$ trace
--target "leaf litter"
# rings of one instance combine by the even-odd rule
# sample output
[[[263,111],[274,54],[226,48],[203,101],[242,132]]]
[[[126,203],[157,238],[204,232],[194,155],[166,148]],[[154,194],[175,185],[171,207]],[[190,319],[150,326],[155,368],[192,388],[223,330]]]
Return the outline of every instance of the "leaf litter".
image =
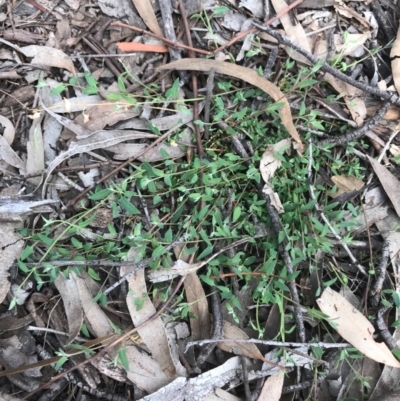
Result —
[[[328,400],[381,398],[397,389],[400,287],[399,283],[398,126],[398,9],[389,2],[243,1],[197,0],[167,4],[156,1],[98,2],[98,9],[83,0],[59,4],[40,1],[0,4],[0,17],[5,28],[0,43],[1,68],[0,159],[1,300],[0,323],[0,398],[38,400],[75,398],[78,389],[98,399],[115,400],[278,400],[295,391],[305,399]],[[267,34],[253,27],[262,20],[275,30]],[[290,377],[295,368],[303,373],[292,383]],[[325,70],[322,61],[328,61],[334,70]],[[310,55],[322,59],[319,63],[310,62]]]

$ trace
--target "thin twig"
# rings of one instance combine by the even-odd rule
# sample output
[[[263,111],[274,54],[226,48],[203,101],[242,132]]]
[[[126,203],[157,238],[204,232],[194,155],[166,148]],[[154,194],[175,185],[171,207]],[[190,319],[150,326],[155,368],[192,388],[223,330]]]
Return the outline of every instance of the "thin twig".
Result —
[[[395,101],[392,100],[398,96],[393,94],[393,99],[390,99],[384,102],[382,106],[371,119],[370,119],[361,127],[349,133],[333,138],[325,139],[320,141],[315,144],[318,146],[320,146],[324,144],[331,143],[335,145],[343,145],[348,143],[348,142],[356,140],[364,136],[364,135],[381,121],[390,107]]]
[[[389,331],[389,330],[386,324],[383,319],[383,317],[384,313],[390,308],[382,306],[378,311],[377,314],[376,321],[376,325],[385,343],[388,347],[390,350],[399,349],[398,345]]]
[[[213,339],[207,340],[201,340],[190,342],[188,342],[185,349],[185,354],[188,350],[188,349],[194,346],[217,342],[226,342],[249,343],[260,344],[279,347],[294,347],[292,348],[303,347],[307,348],[314,347],[318,347],[327,349],[336,348],[345,348],[352,347],[352,345],[348,343],[328,343],[320,342],[316,343],[302,342],[284,342],[269,340],[245,339],[221,339],[217,340]]]
[[[371,302],[376,307],[379,303],[379,299],[383,284],[386,274],[387,267],[390,254],[389,250],[390,242],[386,239],[383,244],[381,258],[381,260],[377,269],[377,274],[374,282],[371,287],[369,296],[372,297]]]
[[[240,360],[242,367],[243,384],[245,392],[245,400],[247,401],[251,401],[251,395],[248,378],[248,371],[246,362],[246,358],[242,355],[240,355]]]
[[[211,69],[209,73],[207,82],[206,87],[206,95],[204,109],[204,137],[205,139],[209,139],[209,132],[210,126],[209,128],[210,118],[210,109],[213,92],[214,83],[215,69],[216,68],[211,68]]]

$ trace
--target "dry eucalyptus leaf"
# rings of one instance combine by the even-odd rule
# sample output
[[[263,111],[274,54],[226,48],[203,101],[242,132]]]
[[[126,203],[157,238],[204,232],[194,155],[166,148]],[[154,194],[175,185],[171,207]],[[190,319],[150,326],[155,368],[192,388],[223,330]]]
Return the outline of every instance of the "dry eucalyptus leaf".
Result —
[[[223,342],[217,343],[217,347],[222,350],[228,352],[233,353],[237,355],[242,355],[254,359],[258,359],[263,361],[267,361],[266,360],[259,350],[255,344],[251,343],[233,342],[229,342],[225,341]],[[241,329],[225,320],[223,320],[223,326],[224,340],[232,340],[239,339],[237,340],[250,339]]]
[[[368,156],[367,156],[384,189],[386,193],[390,199],[396,212],[399,217],[400,215],[400,182],[389,170],[374,159]]]
[[[237,78],[249,83],[257,87],[265,92],[277,102],[284,104],[279,110],[282,122],[292,137],[298,144],[298,151],[301,152],[304,150],[304,146],[301,141],[300,137],[292,121],[292,116],[289,104],[285,96],[278,87],[265,79],[252,69],[225,62],[203,59],[192,59],[188,58],[186,59],[178,60],[163,66],[158,67],[157,70],[168,70],[166,69],[203,71],[207,72],[214,68],[217,73],[223,74]]]
[[[306,35],[304,30],[300,23],[293,24],[292,19],[289,13],[286,13],[279,18],[284,28],[286,35],[295,43],[299,45],[306,50],[311,53],[312,52]],[[288,47],[284,47],[289,56],[299,62],[309,65],[311,62],[302,55],[296,51]],[[284,0],[270,0],[277,14],[278,13],[288,8],[288,4]]]
[[[328,287],[317,301],[318,305],[322,312],[329,316],[329,320],[335,327],[337,331],[345,340],[351,344],[367,357],[380,363],[390,366],[400,368],[400,364],[385,344],[375,342],[373,335],[375,329],[369,320],[359,311],[350,304],[343,296]]]
[[[167,334],[161,317],[150,320],[155,314],[156,310],[151,300],[147,294],[148,293],[145,278],[145,272],[142,268],[128,280],[129,290],[126,300],[131,317],[135,327],[147,321],[149,322],[146,325],[138,330],[138,334],[149,349],[153,357],[159,364],[164,373],[169,377],[174,377],[176,373],[176,369],[175,365],[168,342]],[[128,260],[134,261],[136,253],[132,247],[128,253]],[[123,265],[121,268],[121,276],[127,274],[132,269]]]
[[[160,36],[164,36],[159,25],[150,0],[132,0],[133,3],[144,22],[152,32]]]
[[[61,296],[64,305],[65,313],[67,318],[69,331],[69,336],[64,345],[70,344],[78,335],[80,331],[83,321],[83,311],[81,306],[80,301],[78,290],[75,281],[72,279],[66,279],[63,274],[59,274],[54,282],[54,283]]]
[[[354,176],[339,175],[337,176],[333,176],[331,177],[333,182],[334,182],[337,187],[337,192],[333,194],[330,195],[334,198],[335,198],[345,193],[347,193],[360,190],[364,185],[364,182]]]
[[[400,27],[399,27],[396,38],[394,42],[390,53],[392,72],[393,76],[394,84],[398,93],[400,93]]]
[[[283,383],[284,383],[284,375],[280,372],[267,378],[264,384],[261,392],[259,397],[258,397],[257,401],[278,401],[281,399]]]
[[[40,64],[48,66],[55,67],[68,70],[76,77],[76,72],[72,61],[69,56],[60,50],[50,47],[46,46],[30,45],[19,49],[27,57],[33,58],[31,61],[32,64]]]
[[[104,337],[115,333],[106,315],[101,309],[98,304],[92,301],[93,297],[87,286],[84,279],[78,276],[74,272],[70,271],[70,278],[74,281],[77,288],[82,309],[83,309],[86,321],[89,323],[89,326],[97,338]]]

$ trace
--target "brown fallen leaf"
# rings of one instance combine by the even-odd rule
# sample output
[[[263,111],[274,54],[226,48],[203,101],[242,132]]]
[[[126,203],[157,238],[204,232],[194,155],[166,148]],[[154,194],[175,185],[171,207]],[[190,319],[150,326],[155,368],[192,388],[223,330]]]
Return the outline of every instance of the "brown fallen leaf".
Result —
[[[295,43],[299,45],[306,50],[311,53],[311,48],[310,48],[308,39],[302,26],[299,22],[293,25],[292,19],[289,13],[286,13],[279,18],[281,22],[287,36]],[[308,65],[310,64],[309,60],[299,53],[290,48],[286,46],[285,49],[289,56],[295,60]],[[284,0],[270,0],[277,14],[278,13],[288,8],[288,4]]]
[[[279,401],[281,398],[282,390],[284,379],[284,375],[280,372],[267,378],[265,382],[259,397],[257,401]]]
[[[135,326],[138,326],[147,321],[149,322],[141,328],[138,329],[138,333],[143,341],[149,349],[154,359],[157,361],[165,375],[169,377],[174,377],[176,373],[176,368],[172,357],[164,324],[161,317],[150,319],[155,315],[156,310],[149,296],[145,279],[145,272],[143,268],[137,272],[128,280],[129,290],[126,300],[130,315]],[[134,260],[137,253],[131,248],[128,253],[128,260]],[[123,276],[129,272],[132,268],[125,266],[121,266],[121,275]]]
[[[373,360],[386,365],[400,368],[400,364],[385,344],[375,342],[373,335],[375,330],[371,322],[360,312],[349,303],[343,296],[328,287],[317,301],[318,305],[322,312],[329,316],[330,320],[335,327],[337,331],[342,337],[356,348],[363,354]]]
[[[27,57],[33,58],[31,61],[32,64],[36,64],[43,65],[65,69],[69,71],[76,77],[76,72],[72,61],[69,56],[60,50],[51,47],[45,46],[31,45],[20,48],[20,51]]]
[[[163,36],[163,33],[159,25],[152,5],[150,0],[132,0],[133,3],[140,16],[149,29],[155,34],[160,35],[158,36]]]
[[[219,73],[237,78],[249,83],[257,87],[265,92],[277,102],[283,103],[283,107],[278,110],[283,123],[293,139],[297,142],[298,150],[300,152],[304,151],[304,146],[296,129],[292,120],[292,116],[289,104],[285,96],[276,85],[266,80],[255,71],[251,69],[226,62],[204,59],[194,59],[188,58],[186,59],[178,60],[168,64],[158,67],[157,70],[165,70],[170,69],[181,70],[210,71],[213,67],[216,73]]]
[[[270,364],[272,363],[265,358],[255,344],[251,343],[233,342],[228,342],[224,341],[224,342],[217,343],[217,347],[222,350],[231,353],[238,355],[242,355],[254,359],[258,359]],[[227,321],[223,319],[223,331],[225,340],[236,340],[250,339],[241,329]]]
[[[334,198],[335,198],[345,193],[347,193],[360,190],[364,185],[364,182],[354,176],[339,175],[337,176],[332,176],[331,178],[337,187],[337,192],[333,194],[329,194]]]
[[[400,218],[400,182],[389,170],[374,159],[368,156],[367,156],[384,189],[386,193],[390,199],[397,214]]]

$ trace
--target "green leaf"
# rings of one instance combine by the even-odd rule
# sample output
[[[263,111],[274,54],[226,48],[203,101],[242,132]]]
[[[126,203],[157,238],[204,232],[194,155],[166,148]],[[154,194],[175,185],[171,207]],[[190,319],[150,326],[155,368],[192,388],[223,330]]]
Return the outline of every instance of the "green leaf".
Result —
[[[52,90],[51,95],[54,96],[60,94],[64,91],[65,91],[66,87],[64,84],[61,84],[59,85],[55,88]]]
[[[311,86],[319,82],[320,81],[318,81],[314,79],[310,79],[302,81],[296,86],[301,89],[306,87]]]
[[[215,8],[213,12],[213,15],[219,15],[229,12],[229,8],[225,6],[219,6],[215,7]]]
[[[94,201],[102,200],[106,198],[113,192],[111,189],[107,188],[102,190],[101,190],[91,194],[89,197],[90,200],[96,200]]]
[[[97,281],[100,281],[101,279],[99,275],[97,273],[92,267],[88,267],[88,273],[90,277]]]
[[[18,266],[22,272],[27,273],[29,272],[29,270],[27,266],[19,259],[17,261]]]
[[[165,253],[165,246],[160,245],[158,246],[153,250],[152,254],[152,258],[157,258],[161,256],[161,255]]]
[[[124,368],[128,371],[129,371],[129,363],[127,355],[125,348],[120,347],[118,351],[118,360]]]
[[[125,209],[130,215],[139,214],[140,214],[140,212],[127,198],[123,197],[122,196],[119,200],[119,203],[123,209]]]
[[[57,362],[54,367],[54,368],[57,372],[62,366],[64,364],[68,361],[68,358],[66,356],[62,356]]]
[[[233,212],[233,216],[232,221],[234,223],[238,220],[241,215],[241,208],[240,206],[236,206]]]
[[[180,83],[179,78],[177,78],[174,82],[170,89],[167,90],[166,94],[166,98],[168,99],[175,100],[178,98]]]
[[[82,249],[83,248],[83,244],[78,240],[74,237],[71,237],[71,242],[74,247],[78,249]]]
[[[27,259],[33,252],[34,250],[33,246],[28,246],[24,248],[21,254],[20,259],[23,260]]]

